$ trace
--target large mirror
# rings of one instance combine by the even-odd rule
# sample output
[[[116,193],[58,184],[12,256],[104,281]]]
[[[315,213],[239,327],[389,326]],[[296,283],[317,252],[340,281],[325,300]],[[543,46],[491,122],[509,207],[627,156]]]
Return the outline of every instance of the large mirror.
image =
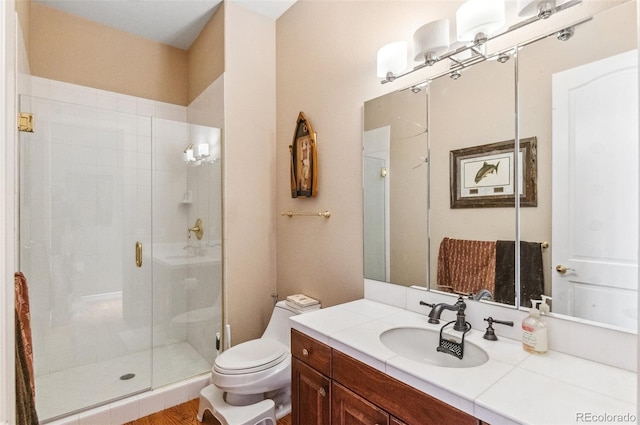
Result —
[[[549,252],[545,259],[545,294],[552,296],[552,312],[629,329],[637,328],[638,189],[638,98],[636,2],[629,2],[598,14],[591,20],[571,28],[565,42],[554,35],[523,46],[518,52],[519,108],[520,137],[536,136],[538,140],[538,186],[539,208],[521,210],[521,233],[523,239],[536,239],[550,241]]]
[[[427,173],[428,169],[427,122],[427,105],[426,84],[386,95],[365,103],[363,167],[364,171],[364,201],[366,213],[364,217],[366,231],[364,235],[365,277],[405,285],[427,285],[427,198],[428,194]]]
[[[403,243],[393,243],[394,226],[380,227],[379,236],[386,245],[387,257],[365,257],[365,277],[398,284],[424,286],[437,291],[472,293],[494,302],[529,307],[531,298],[551,296],[552,313],[633,330],[637,327],[638,140],[636,3],[630,2],[611,8],[573,26],[569,37],[550,36],[524,43],[505,61],[487,60],[468,67],[456,81],[446,75],[429,81],[426,112],[419,104],[416,110],[428,129],[428,139],[420,139],[420,148],[429,152],[418,159],[419,153],[402,165],[392,162],[387,174],[392,180],[397,168],[413,169],[422,159],[427,175],[423,186],[412,185],[413,194],[429,197],[427,212],[410,204],[396,205],[392,184],[380,209],[366,203],[370,188],[365,177],[365,253],[371,252],[375,243],[367,236],[372,211],[393,224],[394,211],[413,212],[413,228],[420,229],[415,220],[421,220],[428,229],[419,235],[412,235],[412,242],[420,239],[426,248],[424,264],[416,260],[415,274],[403,269],[403,281],[395,278],[394,262],[387,260],[385,274],[373,275],[373,264],[381,258],[405,258],[421,251]],[[510,141],[514,153],[517,133],[520,155],[505,158],[517,162],[523,191],[519,209],[506,205],[453,205],[471,193],[461,195],[449,180],[454,167],[456,177],[464,173],[464,167],[477,162],[469,178],[495,179],[501,147],[492,150],[485,145]],[[486,295],[476,278],[475,287],[458,288],[443,281],[443,251],[453,239],[458,243],[492,242],[502,253],[502,263],[493,265],[498,272]],[[394,121],[409,121],[416,94],[407,89],[365,102],[365,132],[370,136],[383,126],[381,118],[369,119],[384,109],[393,135]],[[393,151],[396,140],[391,134],[389,151]],[[517,290],[507,282],[522,282]],[[518,231],[520,243],[516,254],[515,245]],[[521,259],[520,268],[515,267],[516,255]],[[480,190],[480,201],[488,200]],[[588,74],[591,67],[600,73]],[[365,157],[369,139],[365,137]],[[474,268],[473,277],[482,275]],[[458,192],[456,200],[452,188]]]
[[[514,305],[516,295],[513,277],[516,229],[514,198],[513,154],[515,147],[515,62],[510,51],[502,60],[487,60],[460,71],[460,75],[446,75],[429,82],[430,205],[429,218],[429,237],[430,267],[428,285],[432,289],[460,294],[469,294]],[[503,270],[497,268],[497,258],[502,258]]]

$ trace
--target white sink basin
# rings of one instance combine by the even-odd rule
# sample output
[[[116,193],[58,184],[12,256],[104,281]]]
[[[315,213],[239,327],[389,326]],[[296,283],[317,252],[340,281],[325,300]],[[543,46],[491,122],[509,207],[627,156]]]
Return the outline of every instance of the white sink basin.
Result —
[[[387,348],[399,355],[416,361],[436,366],[456,368],[466,368],[479,366],[487,362],[489,358],[486,352],[476,345],[465,339],[464,346],[463,358],[460,359],[450,354],[436,351],[439,344],[439,331],[430,330],[422,328],[402,327],[388,330],[384,332],[380,335],[380,340]],[[456,340],[460,341],[463,333],[453,332]]]

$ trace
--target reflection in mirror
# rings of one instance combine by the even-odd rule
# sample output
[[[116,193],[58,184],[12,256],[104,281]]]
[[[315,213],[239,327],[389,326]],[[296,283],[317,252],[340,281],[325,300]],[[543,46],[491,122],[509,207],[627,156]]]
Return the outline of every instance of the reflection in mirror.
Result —
[[[526,269],[535,263],[525,251],[541,247],[542,277],[536,272],[537,279],[542,281],[544,295],[552,297],[552,313],[624,329],[637,329],[637,322],[638,142],[637,69],[636,2],[627,2],[606,10],[574,27],[574,35],[565,42],[558,41],[556,34],[522,45],[518,51],[518,136],[521,142],[536,138],[537,205],[519,209],[521,241],[530,242],[519,253],[523,263],[520,268],[512,267],[510,279],[525,281],[519,305],[530,307],[530,298],[540,298],[535,294],[526,294],[527,281],[533,275]],[[514,57],[503,69],[497,61],[483,62],[463,71],[457,82],[444,77],[431,81],[429,87],[429,187],[415,194],[429,193],[429,239],[427,254],[427,287],[438,290],[438,254],[444,237],[476,241],[513,241],[517,237],[515,208],[484,208],[450,209],[449,152],[501,141],[514,140]],[[372,258],[365,258],[365,277],[396,283],[383,256],[379,263],[385,265],[377,275],[370,270]],[[380,249],[407,255],[402,245],[394,244]],[[383,222],[395,204],[391,201],[386,211],[377,210]],[[364,123],[369,123],[371,109],[367,101]],[[596,67],[598,73],[584,77],[580,73]],[[382,229],[379,239],[385,243],[390,239]],[[372,245],[371,239],[365,239],[365,254]],[[612,68],[610,61],[629,60]],[[365,210],[365,224],[372,210],[368,205]],[[604,279],[600,281],[596,272],[604,272]],[[379,101],[398,94],[394,93],[375,100]],[[365,124],[367,131],[379,127]],[[417,219],[422,220],[423,211],[419,210]],[[423,285],[415,280],[404,283]]]
[[[509,52],[510,56],[507,61],[486,60],[461,71],[461,77],[455,79],[444,76],[431,81],[429,85],[430,207],[429,238],[430,266],[429,287],[434,290],[474,295],[514,306],[516,298],[514,266],[515,239],[516,235],[515,207],[512,200],[509,206],[496,206],[486,201],[494,195],[513,192],[513,154],[515,147],[515,72],[513,55]],[[461,200],[474,200],[470,208],[453,208],[451,192],[456,186],[465,190]],[[502,153],[496,154],[495,150],[485,146],[505,141]],[[463,161],[450,162],[456,155],[454,151],[469,153]],[[450,175],[451,170],[457,170],[454,175]]]
[[[428,170],[427,155],[427,95],[424,85],[392,93],[366,102],[364,108],[363,166],[364,174],[364,274],[366,278],[406,285],[426,286],[427,278],[427,197],[428,193],[427,174]]]
[[[573,37],[563,42],[551,36],[522,47],[518,55],[520,137],[538,137],[539,199],[538,209],[521,209],[521,238],[551,241],[549,257],[545,257],[545,294],[552,297],[552,312],[629,329],[637,329],[638,139],[638,100],[636,2],[629,2],[598,14],[591,20],[575,27]]]

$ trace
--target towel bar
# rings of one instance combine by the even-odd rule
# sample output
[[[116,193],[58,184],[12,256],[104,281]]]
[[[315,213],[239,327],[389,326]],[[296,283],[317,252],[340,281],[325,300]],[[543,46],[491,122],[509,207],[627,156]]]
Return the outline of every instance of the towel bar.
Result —
[[[297,216],[315,216],[329,218],[331,214],[329,211],[319,212],[298,212],[288,211],[286,212],[282,212],[281,215],[290,217]]]

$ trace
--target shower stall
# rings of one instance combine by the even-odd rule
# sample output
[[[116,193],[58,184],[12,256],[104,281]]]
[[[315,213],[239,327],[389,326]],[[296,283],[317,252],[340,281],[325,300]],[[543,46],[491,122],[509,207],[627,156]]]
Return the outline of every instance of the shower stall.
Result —
[[[217,354],[216,341],[222,327],[222,257],[220,129],[136,114],[25,95],[20,97],[20,111],[34,114],[35,132],[20,132],[19,197],[19,267],[28,279],[31,308],[37,412],[42,423],[208,372]],[[184,162],[188,146],[199,147],[190,161]],[[189,232],[199,218],[201,233]]]

